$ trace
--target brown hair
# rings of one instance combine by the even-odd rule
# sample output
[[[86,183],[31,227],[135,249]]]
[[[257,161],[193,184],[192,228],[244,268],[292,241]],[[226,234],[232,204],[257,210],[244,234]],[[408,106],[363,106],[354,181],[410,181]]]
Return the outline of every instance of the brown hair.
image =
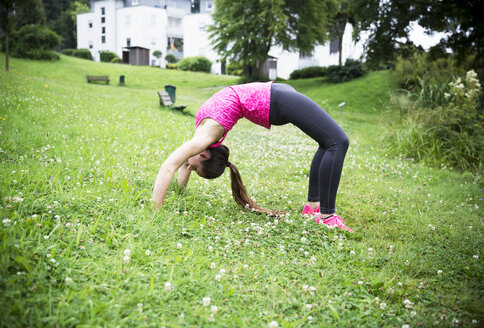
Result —
[[[246,209],[253,210],[251,211],[273,215],[280,215],[286,212],[283,211],[270,210],[260,206],[251,199],[248,195],[245,187],[243,183],[238,169],[234,164],[229,162],[228,159],[230,152],[226,146],[222,145],[218,147],[211,147],[206,150],[210,153],[210,158],[202,162],[203,178],[212,179],[219,177],[224,171],[226,167],[230,168],[232,195],[237,204]]]

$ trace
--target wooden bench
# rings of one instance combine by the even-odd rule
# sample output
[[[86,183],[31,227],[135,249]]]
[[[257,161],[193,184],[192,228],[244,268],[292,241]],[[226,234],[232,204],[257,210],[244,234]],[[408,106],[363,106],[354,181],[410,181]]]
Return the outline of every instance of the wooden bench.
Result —
[[[168,93],[164,91],[158,91],[158,93],[160,101],[160,105],[163,107],[169,107],[176,110],[181,111],[182,111],[188,106],[186,105],[181,105],[175,106],[172,101]]]
[[[87,80],[88,83],[95,82],[106,82],[106,84],[109,84],[109,76],[88,76],[90,75],[86,76]]]

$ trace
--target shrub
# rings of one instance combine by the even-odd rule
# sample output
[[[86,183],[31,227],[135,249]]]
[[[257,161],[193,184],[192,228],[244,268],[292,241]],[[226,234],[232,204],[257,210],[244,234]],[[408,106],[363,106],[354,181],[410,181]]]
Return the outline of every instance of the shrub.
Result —
[[[116,53],[109,51],[103,51],[101,52],[100,53],[100,61],[103,62],[112,62],[112,60],[118,57]]]
[[[319,66],[312,66],[308,67],[293,71],[290,75],[289,79],[291,80],[304,78],[321,77],[326,75],[327,73],[327,68]]]
[[[167,63],[166,65],[166,69],[177,69],[177,64],[173,63]]]
[[[473,171],[482,172],[484,166],[483,162],[484,150],[484,117],[481,110],[478,106],[478,100],[481,89],[479,82],[474,71],[469,71],[464,82],[459,77],[449,84],[449,93],[445,93],[446,103],[433,109],[419,108],[409,113],[405,121],[398,125],[396,131],[390,136],[387,146],[390,152],[419,160],[435,166],[450,166],[463,171]]]
[[[157,58],[160,58],[162,56],[162,52],[160,50],[156,50],[153,52],[153,56]]]
[[[238,62],[230,62],[227,66],[226,70],[228,75],[234,75],[241,76],[243,72],[242,63]]]
[[[74,52],[73,56],[76,57],[89,60],[93,60],[91,52],[90,53],[89,49],[82,48],[80,49],[76,49]]]
[[[12,56],[16,57],[45,60],[55,60],[60,58],[58,54],[53,51],[59,44],[59,37],[57,34],[46,27],[38,25],[26,25],[19,29],[19,30],[12,33],[12,38],[10,44],[11,45],[10,52]]]
[[[112,63],[114,63],[118,64],[122,63],[122,60],[118,57],[117,56],[110,61]]]
[[[351,59],[347,59],[343,66],[332,65],[327,68],[328,81],[334,83],[340,83],[349,81],[362,76],[365,74],[365,70],[364,70],[360,61],[355,60]]]
[[[69,56],[73,56],[73,55],[75,51],[75,49],[64,49],[60,52],[63,54]]]
[[[211,67],[212,63],[208,58],[201,56],[197,56],[195,57],[188,57],[184,58],[177,64],[177,68],[181,70],[190,71],[194,71],[205,72],[209,73],[211,71]]]
[[[450,57],[434,59],[427,53],[415,53],[405,60],[401,57],[398,58],[395,67],[394,74],[395,82],[400,87],[412,91],[419,91],[423,80],[425,84],[431,83],[444,84],[448,84],[454,76],[462,76],[465,72],[465,67],[462,65],[458,65],[456,61]]]
[[[169,54],[165,56],[165,60],[169,63],[173,63],[172,64],[177,62],[177,61],[176,57],[172,54]]]

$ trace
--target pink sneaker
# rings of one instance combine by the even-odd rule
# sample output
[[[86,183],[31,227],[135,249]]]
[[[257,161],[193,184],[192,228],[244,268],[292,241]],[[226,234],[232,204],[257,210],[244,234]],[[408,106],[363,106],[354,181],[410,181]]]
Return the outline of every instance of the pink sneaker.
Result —
[[[320,223],[335,227],[339,227],[343,229],[352,233],[354,232],[354,231],[345,225],[343,219],[336,215],[333,215],[325,219],[321,218],[320,214],[318,214],[316,219],[316,223],[320,224]]]
[[[305,215],[316,215],[320,212],[320,208],[318,206],[316,209],[312,209],[309,205],[305,204],[304,209],[303,207],[302,214]]]

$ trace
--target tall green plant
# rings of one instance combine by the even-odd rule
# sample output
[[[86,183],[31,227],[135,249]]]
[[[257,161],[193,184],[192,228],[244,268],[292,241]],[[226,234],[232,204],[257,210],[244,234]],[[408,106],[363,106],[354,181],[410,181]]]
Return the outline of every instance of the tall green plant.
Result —
[[[396,131],[389,139],[388,148],[391,152],[438,166],[450,166],[465,171],[473,171],[482,172],[484,166],[483,162],[484,146],[484,118],[482,110],[479,106],[479,98],[481,91],[481,86],[475,72],[471,70],[466,75],[465,79],[457,78],[448,85],[450,91],[444,93],[445,104],[431,109],[421,107],[410,112],[405,121],[398,125]]]

